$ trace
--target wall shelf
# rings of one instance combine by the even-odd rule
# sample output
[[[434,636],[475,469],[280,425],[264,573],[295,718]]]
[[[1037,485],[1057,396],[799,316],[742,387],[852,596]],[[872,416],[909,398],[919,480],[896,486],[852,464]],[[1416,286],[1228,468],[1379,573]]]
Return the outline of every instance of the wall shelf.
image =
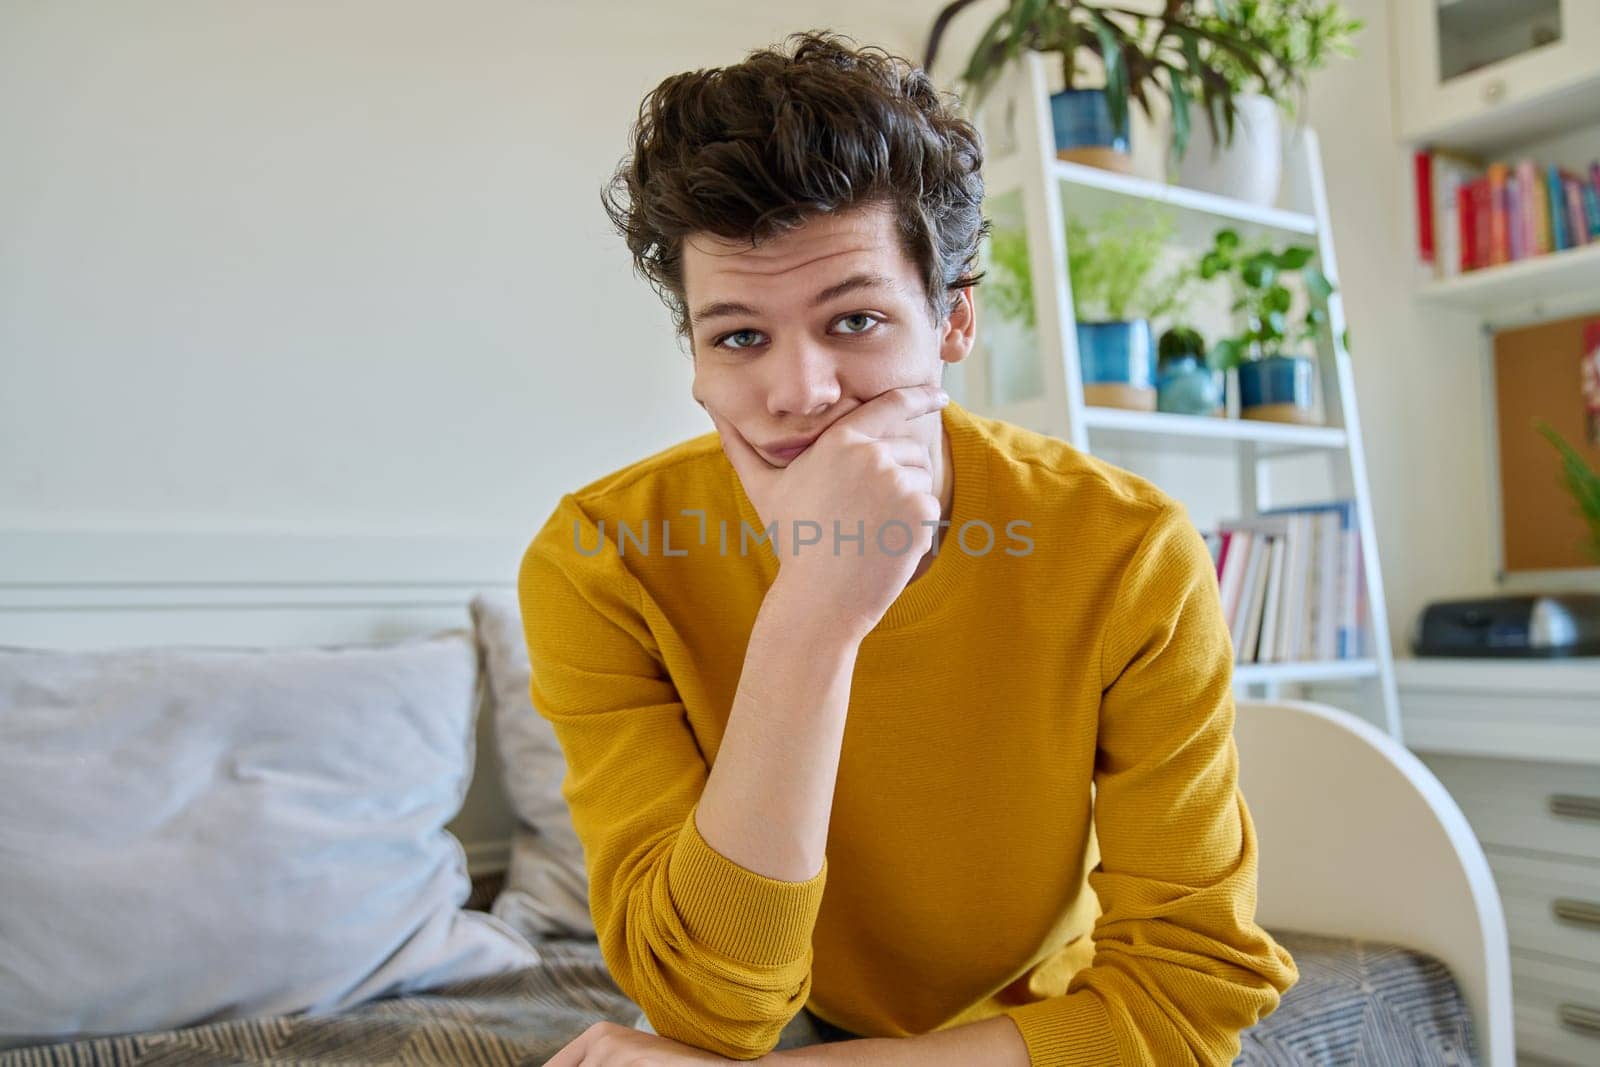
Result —
[[[1539,317],[1544,309],[1561,308],[1572,302],[1593,302],[1600,291],[1600,243],[1593,243],[1426,283],[1418,288],[1416,296],[1428,302],[1468,310],[1490,322]]]

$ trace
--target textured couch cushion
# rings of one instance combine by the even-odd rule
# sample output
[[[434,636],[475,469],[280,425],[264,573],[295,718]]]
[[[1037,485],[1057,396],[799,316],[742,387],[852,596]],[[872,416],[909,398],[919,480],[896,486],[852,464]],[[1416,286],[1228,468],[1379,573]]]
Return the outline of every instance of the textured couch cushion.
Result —
[[[459,910],[470,890],[462,847],[444,828],[460,807],[472,770],[477,656],[469,633],[455,632],[393,644],[282,650],[179,648],[76,653],[0,648],[0,1047],[271,1014],[331,1012],[366,1001],[538,963],[538,952],[499,919]]]
[[[486,592],[472,599],[471,613],[489,681],[503,781],[521,825],[514,838],[506,885],[491,910],[531,939],[596,936],[589,910],[584,856],[561,791],[566,764],[551,725],[533,709],[530,692],[531,669],[516,595],[509,592]]]
[[[1437,957],[1395,944],[1273,929],[1267,932],[1292,955],[1301,977],[1271,1014],[1241,1034],[1241,1048],[1234,1067],[1317,1067],[1334,1064],[1393,1064],[1411,1067],[1463,1067],[1481,1062],[1471,1010],[1450,970]]]

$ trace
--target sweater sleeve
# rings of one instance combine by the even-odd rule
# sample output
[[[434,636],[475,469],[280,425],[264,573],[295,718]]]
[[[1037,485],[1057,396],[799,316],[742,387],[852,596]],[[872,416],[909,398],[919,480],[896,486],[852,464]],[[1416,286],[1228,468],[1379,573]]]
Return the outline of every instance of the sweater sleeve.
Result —
[[[1100,904],[1092,964],[1073,976],[1064,995],[1006,1009],[1024,1035],[1033,1067],[1099,1064],[1231,1064],[1240,1049],[1239,1033],[1270,1013],[1299,976],[1292,957],[1255,923],[1257,858],[1255,831],[1237,782],[1232,685],[1233,649],[1209,552],[1182,506],[1173,502],[1151,524],[1124,571],[1101,642],[1102,688],[1095,767],[1095,824],[1101,861],[1087,876]]]
[[[591,910],[603,957],[618,986],[643,1009],[656,1033],[733,1059],[754,1059],[772,1050],[783,1026],[800,1011],[811,993],[812,933],[823,895],[828,863],[804,883],[775,880],[748,870],[715,851],[699,833],[694,812],[710,772],[642,610],[642,592],[611,544],[588,556],[601,534],[569,496],[524,553],[519,574],[519,599],[531,664],[532,705],[552,726],[567,765],[562,790],[585,856]]]

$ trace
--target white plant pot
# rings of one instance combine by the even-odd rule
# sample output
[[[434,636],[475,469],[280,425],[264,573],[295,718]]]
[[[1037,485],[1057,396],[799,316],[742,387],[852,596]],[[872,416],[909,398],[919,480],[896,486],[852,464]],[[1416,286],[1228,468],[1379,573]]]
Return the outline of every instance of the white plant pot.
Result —
[[[1219,149],[1203,112],[1197,107],[1191,109],[1191,133],[1186,154],[1178,165],[1178,185],[1229,197],[1269,208],[1276,204],[1283,172],[1283,138],[1279,107],[1272,98],[1255,94],[1245,94],[1235,98],[1237,113],[1232,144]]]

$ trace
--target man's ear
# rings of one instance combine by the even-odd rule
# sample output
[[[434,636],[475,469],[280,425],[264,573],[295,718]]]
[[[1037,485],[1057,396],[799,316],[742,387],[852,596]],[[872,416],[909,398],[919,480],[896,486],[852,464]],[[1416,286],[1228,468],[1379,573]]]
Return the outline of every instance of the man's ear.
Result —
[[[968,286],[953,291],[950,312],[941,324],[941,346],[940,357],[943,362],[952,364],[960,362],[969,354],[975,341],[976,310],[972,287]]]

